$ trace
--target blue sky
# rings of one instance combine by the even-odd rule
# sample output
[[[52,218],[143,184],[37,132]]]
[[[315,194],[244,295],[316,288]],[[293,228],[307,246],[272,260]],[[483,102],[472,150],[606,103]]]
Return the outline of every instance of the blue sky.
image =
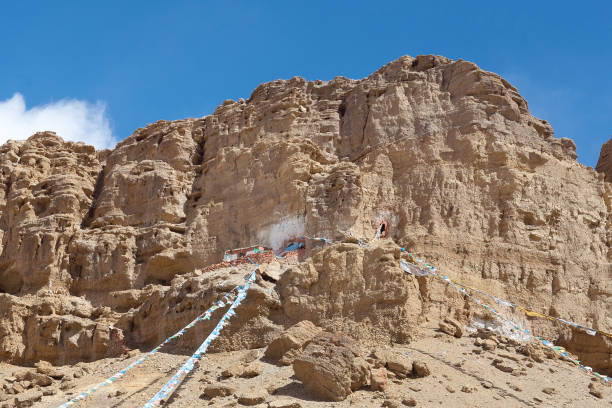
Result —
[[[81,138],[99,146],[122,140],[136,129],[159,119],[169,120],[208,115],[225,99],[247,98],[259,83],[299,75],[310,79],[330,79],[338,75],[360,78],[402,55],[436,54],[469,60],[508,79],[527,100],[534,115],[550,121],[558,137],[570,137],[576,141],[580,162],[594,167],[602,144],[612,136],[612,3],[548,1],[527,2],[389,1],[380,2],[344,1],[106,1],[102,2],[50,1],[3,2],[0,18],[0,105],[4,102],[4,116],[10,123],[0,130],[2,141],[51,119],[64,123],[72,116],[81,119],[64,133],[85,134]]]

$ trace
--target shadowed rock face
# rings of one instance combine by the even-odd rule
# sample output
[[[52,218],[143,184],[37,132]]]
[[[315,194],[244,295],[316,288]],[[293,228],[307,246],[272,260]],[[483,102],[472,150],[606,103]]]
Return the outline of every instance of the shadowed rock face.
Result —
[[[279,247],[286,237],[301,235],[339,238],[350,232],[359,237],[373,237],[379,220],[389,221],[388,238],[431,261],[454,278],[543,313],[559,316],[596,328],[612,331],[610,271],[610,187],[597,172],[578,164],[573,141],[555,137],[549,124],[530,115],[526,102],[508,82],[470,62],[435,56],[401,57],[361,81],[338,77],[331,81],[279,80],[259,86],[247,101],[226,101],[208,117],[171,122],[161,121],[140,129],[111,151],[96,152],[92,147],[64,141],[53,133],[39,133],[22,142],[9,142],[0,148],[0,236],[0,290],[7,307],[0,312],[0,356],[16,363],[33,359],[24,351],[33,344],[53,344],[46,359],[69,362],[103,357],[111,346],[102,334],[104,325],[119,322],[135,344],[150,344],[167,336],[184,318],[186,323],[203,307],[202,294],[212,283],[186,287],[180,297],[175,288],[196,284],[194,270],[219,261],[224,250],[256,243]],[[386,304],[391,315],[378,318],[383,332],[397,340],[408,339],[419,316],[440,314],[448,296],[443,289],[428,291],[412,283],[390,294],[383,281],[397,278],[381,257],[393,257],[395,249],[386,249],[388,255],[361,253],[339,248],[340,254],[320,254],[291,271],[292,281],[279,280],[280,298],[257,297],[266,302],[259,327],[276,328],[307,318],[319,322],[331,315],[346,322],[367,322],[371,305]],[[580,351],[583,360],[601,370],[611,370],[609,340],[586,337],[545,320],[527,321],[538,333]],[[60,302],[83,301],[93,312],[68,325],[75,315],[66,307],[49,315],[59,322],[54,332],[34,323],[43,298]],[[265,343],[270,330],[224,343],[220,338],[221,349]],[[347,287],[336,276],[362,276]],[[334,284],[344,300],[324,290]],[[309,282],[314,291],[295,286],[295,282]],[[393,312],[406,326],[393,327]],[[448,304],[460,308],[462,303],[456,299]],[[65,338],[80,346],[74,351]],[[308,242],[309,254],[316,249]]]
[[[596,168],[597,171],[604,174],[606,181],[611,182],[612,180],[612,138],[602,146]]]

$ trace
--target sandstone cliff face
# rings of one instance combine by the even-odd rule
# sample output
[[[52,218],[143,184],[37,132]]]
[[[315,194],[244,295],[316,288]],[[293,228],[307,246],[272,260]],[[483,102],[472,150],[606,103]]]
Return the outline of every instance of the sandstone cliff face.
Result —
[[[453,277],[543,313],[555,315],[606,331],[612,331],[610,271],[610,187],[599,174],[577,163],[573,141],[555,137],[549,124],[530,115],[526,102],[508,82],[470,62],[433,56],[401,57],[361,81],[338,77],[331,81],[279,80],[259,86],[247,101],[226,101],[210,116],[173,122],[161,121],[137,131],[111,151],[97,152],[85,145],[64,142],[52,133],[40,133],[23,142],[9,142],[1,148],[0,223],[2,250],[0,257],[0,288],[3,302],[19,312],[5,312],[0,326],[8,332],[0,346],[0,354],[16,362],[32,361],[25,349],[44,340],[58,346],[75,334],[59,324],[52,335],[36,324],[22,337],[24,323],[10,320],[27,312],[20,304],[28,296],[30,306],[56,299],[81,299],[95,311],[71,329],[82,336],[79,355],[56,346],[56,359],[100,358],[112,346],[96,344],[94,327],[119,322],[135,344],[151,344],[166,337],[178,324],[167,316],[178,300],[155,305],[196,270],[219,261],[224,250],[257,243],[279,248],[284,238],[299,235],[339,238],[349,233],[363,237],[373,237],[378,220],[387,219],[390,225],[388,238],[434,262]],[[294,313],[308,313],[312,320],[334,317],[349,325],[366,317],[378,320],[383,331],[397,341],[408,338],[418,315],[438,315],[443,306],[433,308],[418,285],[389,288],[395,272],[378,276],[386,283],[372,281],[370,268],[354,255],[333,256],[333,263],[321,255],[287,273],[302,284],[281,281],[279,299],[262,302],[261,334],[295,321]],[[562,342],[582,354],[582,358],[598,369],[611,371],[610,341],[583,335],[541,320],[529,321],[537,333]],[[388,312],[406,324],[404,331],[370,310],[391,301],[397,305]],[[345,288],[344,301],[325,290],[344,287],[337,277],[360,273],[356,286]],[[229,348],[264,343],[267,336],[255,340],[223,345]],[[158,332],[145,329],[156,306]],[[71,315],[53,312],[54,319],[67,321]],[[318,246],[309,241],[307,251],[315,254]],[[192,288],[178,297],[202,292]],[[413,302],[414,310],[406,313],[406,304]]]

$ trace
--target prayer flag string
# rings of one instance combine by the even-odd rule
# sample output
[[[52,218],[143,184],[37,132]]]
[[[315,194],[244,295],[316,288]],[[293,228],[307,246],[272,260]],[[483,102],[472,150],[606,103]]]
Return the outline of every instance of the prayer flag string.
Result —
[[[229,318],[236,315],[234,310],[246,297],[247,292],[250,286],[255,279],[256,275],[256,269],[249,276],[246,285],[240,289],[236,298],[228,310],[223,316],[217,325],[196,351],[162,388],[159,392],[152,397],[142,408],[149,408],[160,405],[172,395],[186,375],[193,370],[196,362],[200,360],[203,354],[205,354],[211,342],[219,336],[221,331],[228,323]]]

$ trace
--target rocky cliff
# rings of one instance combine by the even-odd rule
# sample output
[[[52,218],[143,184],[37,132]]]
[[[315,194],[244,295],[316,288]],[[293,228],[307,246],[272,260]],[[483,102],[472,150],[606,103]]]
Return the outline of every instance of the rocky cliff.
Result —
[[[418,323],[450,313],[467,314],[465,302],[439,284],[405,276],[397,264],[399,245],[430,260],[454,278],[537,311],[610,332],[612,328],[611,243],[611,188],[602,175],[576,161],[575,145],[570,139],[554,137],[551,125],[530,115],[527,103],[506,80],[469,62],[436,56],[402,57],[359,81],[338,77],[330,81],[280,80],[258,86],[248,100],[226,101],[206,118],[157,122],[137,131],[110,151],[98,151],[85,144],[66,142],[52,132],[39,133],[22,142],[9,142],[0,148],[0,232],[2,240],[0,272],[0,359],[25,365],[43,359],[59,364],[98,359],[116,352],[124,336],[129,347],[151,347],[190,321],[236,278],[228,271],[221,285],[201,269],[220,260],[224,250],[258,243],[278,249],[286,238],[301,235],[341,239],[348,236],[373,237],[378,221],[388,221],[388,234],[381,245],[367,249],[348,243],[322,250],[321,245],[307,240],[308,261],[288,269],[278,283],[259,281],[238,319],[242,323],[216,344],[218,350],[265,346],[273,334],[307,316],[326,329],[340,327],[359,336],[404,342],[416,337]],[[536,333],[566,346],[599,371],[610,373],[612,344],[607,338],[588,334],[536,318],[523,322]],[[181,341],[181,347],[193,350],[208,327],[203,326]]]

